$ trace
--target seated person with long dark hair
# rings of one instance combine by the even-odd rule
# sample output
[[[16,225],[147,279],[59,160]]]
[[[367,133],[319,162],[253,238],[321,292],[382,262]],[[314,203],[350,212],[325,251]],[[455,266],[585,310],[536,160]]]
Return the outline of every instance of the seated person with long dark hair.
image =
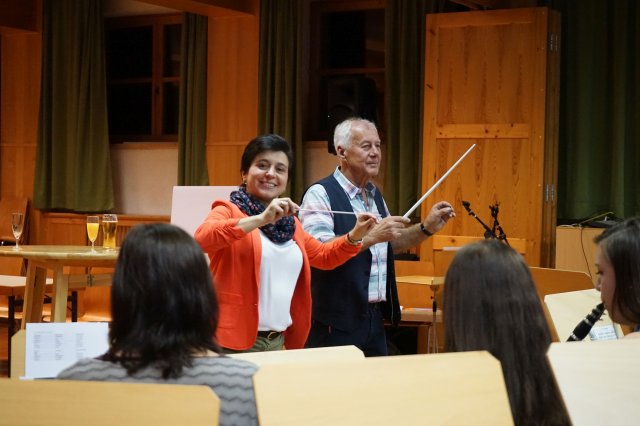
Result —
[[[501,362],[513,417],[516,425],[568,425],[570,422],[546,357],[546,353],[551,341],[543,311],[528,267],[520,254],[503,243],[496,240],[485,240],[462,248],[455,256],[450,265],[445,278],[444,307],[445,351],[488,351]]]
[[[220,355],[221,350],[214,337],[218,321],[218,305],[206,259],[200,247],[191,236],[179,228],[166,224],[138,225],[128,233],[120,250],[113,278],[111,293],[112,322],[109,334],[110,348],[105,354],[95,359],[83,359],[59,374],[58,379],[106,381],[149,382],[204,385],[210,386],[221,400],[220,424],[257,425],[256,408],[252,380],[256,368],[254,364]]]
[[[594,239],[597,244],[596,261],[598,276],[596,287],[601,293],[601,298],[611,318],[616,322],[633,327],[634,331],[625,337],[640,337],[640,294],[640,218],[629,218],[621,223],[607,229]]]

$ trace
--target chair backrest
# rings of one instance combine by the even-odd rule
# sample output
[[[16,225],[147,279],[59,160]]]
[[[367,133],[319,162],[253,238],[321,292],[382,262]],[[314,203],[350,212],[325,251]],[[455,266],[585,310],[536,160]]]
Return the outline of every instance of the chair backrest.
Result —
[[[193,235],[198,226],[202,223],[210,211],[213,201],[217,199],[223,199],[228,200],[231,192],[237,190],[237,186],[174,186],[173,190],[171,214],[171,223],[182,228],[191,235]]]
[[[1,423],[6,424],[44,424],[63,425],[68,424],[117,425],[214,425],[218,424],[219,410],[219,399],[208,386],[102,382],[57,380],[31,381],[0,379],[0,406],[4,407]]]
[[[508,398],[500,363],[487,352],[467,352],[429,355],[415,355],[369,358],[362,360],[309,363],[263,364],[254,376],[259,422],[262,426],[277,425],[429,424],[513,424]]]
[[[554,343],[550,346],[547,356],[572,423],[576,425],[628,425],[637,424],[640,417],[640,404],[638,404],[637,388],[640,377],[638,370],[638,355],[640,351],[640,338],[627,338],[622,340],[589,342]]]
[[[585,272],[579,271],[573,271],[536,267],[529,267],[530,271],[536,285],[536,289],[541,300],[543,300],[546,295],[580,290],[593,289],[593,284],[590,278]]]
[[[10,377],[13,379],[18,379],[25,375],[26,351],[26,330],[22,329],[16,332],[11,338],[11,356],[9,369]]]
[[[364,355],[362,351],[355,346],[350,345],[346,346],[342,346],[302,349],[278,351],[254,352],[231,354],[229,356],[235,358],[246,360],[260,366],[268,364],[297,363],[310,363],[355,360],[364,360]]]
[[[584,290],[593,289],[592,281],[586,273],[578,271],[572,271],[535,267],[529,267],[547,322],[553,341],[557,341],[566,340],[565,332],[565,328],[562,324],[566,324],[566,319],[559,318],[556,320],[549,310],[545,300],[546,295]],[[586,311],[574,321],[569,320],[569,322],[573,322],[575,326],[588,312]],[[555,310],[554,315],[559,311]],[[558,327],[555,326],[558,321]]]
[[[430,238],[432,246],[433,252],[434,274],[438,276],[444,276],[456,252],[466,245],[480,241],[485,238],[477,236],[451,235],[445,235],[437,234]],[[526,258],[526,254],[527,243],[526,239],[520,238],[508,238],[509,245],[521,254]]]

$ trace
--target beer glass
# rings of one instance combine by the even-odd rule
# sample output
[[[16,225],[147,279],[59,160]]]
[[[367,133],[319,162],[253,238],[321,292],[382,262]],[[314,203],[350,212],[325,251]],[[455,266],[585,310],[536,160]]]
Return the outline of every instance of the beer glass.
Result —
[[[104,214],[102,219],[103,241],[103,247],[106,249],[116,249],[116,238],[117,218],[117,214]]]

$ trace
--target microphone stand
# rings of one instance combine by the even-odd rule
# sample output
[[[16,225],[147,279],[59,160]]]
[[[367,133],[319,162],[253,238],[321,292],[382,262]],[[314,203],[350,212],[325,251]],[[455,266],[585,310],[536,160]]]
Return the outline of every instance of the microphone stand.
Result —
[[[496,237],[495,233],[472,211],[470,207],[470,203],[466,201],[462,201],[463,206],[470,216],[474,217],[482,226],[485,230],[484,235],[485,239],[495,239]]]
[[[494,221],[493,224],[493,234],[495,234],[496,227],[499,232],[497,239],[505,242],[509,247],[510,245],[508,241],[506,234],[500,224],[498,220],[499,206],[499,202],[494,205],[490,205],[491,215]]]

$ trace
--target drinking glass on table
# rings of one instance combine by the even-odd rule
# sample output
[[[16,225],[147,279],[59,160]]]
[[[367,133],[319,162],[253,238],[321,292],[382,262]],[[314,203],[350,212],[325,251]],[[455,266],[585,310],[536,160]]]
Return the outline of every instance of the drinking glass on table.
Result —
[[[87,217],[87,222],[86,224],[87,228],[87,232],[88,238],[91,243],[91,252],[95,254],[95,249],[94,244],[98,236],[99,230],[99,216],[91,215]]]
[[[21,235],[23,231],[24,221],[24,213],[12,213],[12,232],[16,241],[14,248],[14,250],[19,250],[19,242]]]
[[[107,249],[116,249],[116,231],[118,219],[116,214],[104,214],[102,222],[103,236],[103,247]]]

